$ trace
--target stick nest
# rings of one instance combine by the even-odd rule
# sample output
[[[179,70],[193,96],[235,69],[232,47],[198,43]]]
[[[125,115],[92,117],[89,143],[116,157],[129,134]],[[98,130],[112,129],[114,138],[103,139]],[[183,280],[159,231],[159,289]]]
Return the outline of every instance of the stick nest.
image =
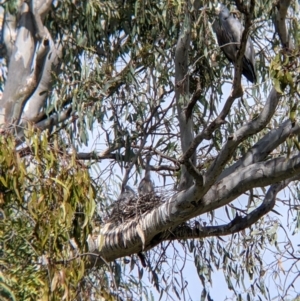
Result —
[[[153,194],[148,194],[140,196],[135,196],[131,198],[125,198],[115,201],[114,206],[111,212],[110,216],[107,221],[116,225],[118,225],[125,222],[139,217],[143,214],[152,210],[162,204],[162,197],[151,193]]]

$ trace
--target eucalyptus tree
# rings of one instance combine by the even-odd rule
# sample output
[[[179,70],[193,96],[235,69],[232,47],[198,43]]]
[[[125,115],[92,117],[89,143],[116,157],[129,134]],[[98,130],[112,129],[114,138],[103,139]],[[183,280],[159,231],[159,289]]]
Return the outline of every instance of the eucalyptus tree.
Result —
[[[12,300],[120,300],[151,299],[153,293],[144,282],[145,271],[162,298],[188,299],[190,287],[185,282],[184,270],[169,263],[168,254],[175,254],[171,260],[185,262],[187,256],[192,256],[199,276],[201,298],[210,300],[214,292],[213,271],[222,270],[225,280],[235,299],[292,298],[297,294],[299,255],[290,235],[297,233],[299,226],[298,182],[300,169],[298,112],[299,54],[299,18],[297,1],[228,1],[224,3],[244,26],[234,65],[230,65],[219,49],[212,26],[216,13],[213,1],[90,0],[40,1],[2,0],[1,88],[0,187],[0,229],[1,233],[0,288],[1,299]],[[254,43],[257,84],[241,82],[243,56],[249,35]],[[137,196],[136,192],[145,169],[156,185],[154,194]],[[264,255],[266,248],[275,255],[275,261],[266,261]],[[288,187],[289,199],[281,199],[278,194]],[[277,290],[270,291],[266,284],[271,278]],[[280,216],[285,208],[287,213],[287,227]],[[138,272],[136,278],[129,274],[133,270]],[[145,158],[152,153],[152,164]]]

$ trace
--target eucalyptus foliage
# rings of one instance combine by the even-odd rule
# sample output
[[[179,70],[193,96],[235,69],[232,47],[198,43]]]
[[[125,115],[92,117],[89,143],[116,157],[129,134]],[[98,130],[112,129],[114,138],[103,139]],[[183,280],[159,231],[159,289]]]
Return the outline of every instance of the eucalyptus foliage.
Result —
[[[299,294],[299,248],[293,240],[300,228],[299,199],[300,150],[298,117],[299,81],[299,1],[228,1],[224,3],[244,25],[244,41],[250,36],[254,43],[258,84],[252,85],[241,77],[240,65],[246,43],[240,45],[235,66],[229,63],[219,48],[212,27],[215,16],[214,1],[93,0],[33,1],[8,0],[1,2],[2,30],[0,76],[0,238],[0,298],[4,300],[147,300],[165,299],[194,300],[195,294],[186,281],[188,272],[184,265],[191,259],[199,277],[198,299],[237,300],[291,300]],[[128,184],[136,191],[144,174],[146,155],[152,153],[151,175],[156,187],[157,206],[144,212],[137,200],[135,218],[128,220],[119,208],[118,196]],[[215,271],[222,271],[229,291],[224,295],[218,292],[218,283],[214,283]],[[286,197],[277,194],[285,188]],[[112,219],[112,213],[120,214],[118,219]],[[270,254],[274,254],[274,260],[267,259]]]

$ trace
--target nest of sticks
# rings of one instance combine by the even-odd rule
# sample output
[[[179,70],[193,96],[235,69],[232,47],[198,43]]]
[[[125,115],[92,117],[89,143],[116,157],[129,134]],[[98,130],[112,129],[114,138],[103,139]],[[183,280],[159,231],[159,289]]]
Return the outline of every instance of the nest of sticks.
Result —
[[[127,221],[140,217],[143,213],[149,212],[163,203],[162,197],[152,193],[153,194],[148,194],[140,196],[135,196],[131,198],[127,198],[119,199],[115,202],[113,208],[107,221],[108,222],[113,224],[118,225]]]

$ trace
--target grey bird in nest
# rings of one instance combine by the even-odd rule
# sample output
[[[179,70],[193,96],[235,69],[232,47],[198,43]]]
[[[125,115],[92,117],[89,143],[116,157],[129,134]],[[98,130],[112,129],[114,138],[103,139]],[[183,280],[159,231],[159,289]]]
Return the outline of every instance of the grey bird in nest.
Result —
[[[123,188],[120,195],[117,200],[118,201],[125,201],[125,202],[132,199],[136,197],[136,195],[133,189],[128,185],[126,185],[124,189]]]
[[[154,186],[150,176],[150,167],[151,155],[149,152],[146,157],[145,174],[144,178],[141,181],[138,187],[138,191],[140,196],[144,195],[151,194],[154,192]]]

